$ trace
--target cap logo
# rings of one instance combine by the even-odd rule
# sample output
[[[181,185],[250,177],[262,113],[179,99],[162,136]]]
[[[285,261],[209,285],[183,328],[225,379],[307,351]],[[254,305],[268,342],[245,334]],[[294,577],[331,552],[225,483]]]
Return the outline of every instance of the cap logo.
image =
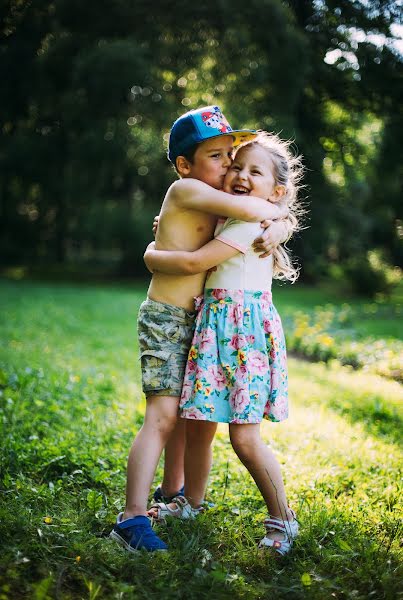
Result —
[[[201,113],[202,120],[205,125],[210,128],[217,129],[220,133],[224,133],[231,132],[232,129],[228,122],[220,111],[219,107],[215,106],[212,111],[206,111]]]

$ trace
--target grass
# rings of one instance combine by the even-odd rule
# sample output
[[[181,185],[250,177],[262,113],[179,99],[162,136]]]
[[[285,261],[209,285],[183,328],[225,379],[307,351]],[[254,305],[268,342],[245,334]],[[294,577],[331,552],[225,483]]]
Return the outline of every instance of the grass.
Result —
[[[142,421],[144,402],[140,392],[135,325],[137,309],[146,292],[142,286],[116,287],[1,282],[0,389],[1,478],[0,533],[2,539],[0,598],[69,599],[155,599],[200,598],[225,599],[308,598],[397,599],[399,591],[399,540],[401,517],[398,508],[402,387],[396,382],[333,363],[326,365],[290,359],[291,418],[283,424],[262,424],[263,435],[276,451],[283,466],[290,503],[298,512],[302,530],[291,556],[278,560],[258,551],[255,544],[262,534],[263,504],[250,477],[230,450],[226,427],[221,424],[214,448],[214,461],[209,488],[209,498],[216,506],[192,524],[172,523],[160,533],[172,549],[167,555],[127,555],[107,537],[124,500],[125,466],[129,446]],[[295,288],[294,303],[310,307],[323,301],[319,292]],[[287,295],[280,289],[278,306],[281,313],[287,310]],[[155,481],[161,478],[161,466]]]

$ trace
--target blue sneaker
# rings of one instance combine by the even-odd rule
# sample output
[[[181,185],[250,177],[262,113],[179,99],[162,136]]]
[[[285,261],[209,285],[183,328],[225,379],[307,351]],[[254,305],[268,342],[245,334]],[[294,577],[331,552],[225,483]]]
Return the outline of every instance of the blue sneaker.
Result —
[[[113,529],[110,534],[110,538],[114,540],[126,548],[128,551],[133,552],[143,549],[150,552],[159,551],[165,551],[168,549],[166,544],[159,538],[151,527],[151,523],[149,518],[141,515],[128,519],[122,521],[122,517],[123,513],[119,513]]]
[[[184,486],[177,492],[175,493],[171,496],[165,496],[162,491],[162,487],[158,486],[155,490],[153,496],[153,500],[156,502],[163,502],[167,504],[171,503],[175,497],[184,495]]]

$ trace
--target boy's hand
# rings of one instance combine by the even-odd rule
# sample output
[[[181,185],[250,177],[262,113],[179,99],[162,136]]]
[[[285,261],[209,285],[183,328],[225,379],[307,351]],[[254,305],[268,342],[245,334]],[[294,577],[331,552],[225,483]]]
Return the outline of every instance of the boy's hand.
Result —
[[[154,217],[152,229],[154,236],[155,237],[158,227],[159,217],[160,219],[159,215],[157,215]]]
[[[265,220],[260,225],[265,229],[260,236],[254,240],[253,245],[254,250],[261,253],[259,258],[264,258],[270,255],[277,247],[279,245],[287,240],[288,236],[288,229],[286,224],[283,220],[275,221]]]

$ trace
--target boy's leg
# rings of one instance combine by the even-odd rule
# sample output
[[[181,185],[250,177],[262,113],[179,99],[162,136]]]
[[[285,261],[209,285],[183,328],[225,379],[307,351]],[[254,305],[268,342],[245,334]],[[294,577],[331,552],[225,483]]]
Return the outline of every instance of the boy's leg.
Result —
[[[127,469],[126,504],[123,520],[134,516],[147,514],[147,500],[161,453],[177,423],[179,397],[152,395],[147,397],[147,402],[144,422],[132,445],[129,455]]]
[[[184,464],[185,442],[185,436],[186,420],[178,418],[177,423],[165,447],[164,456],[164,474],[161,489],[163,496],[169,497],[176,495],[179,490],[181,490],[184,484]]]
[[[191,507],[196,509],[200,507],[204,499],[209,474],[212,462],[212,443],[217,427],[217,423],[205,421],[199,421],[186,419],[186,440],[184,465],[185,469],[185,490],[184,494]],[[183,518],[182,516],[181,509],[175,501],[166,505],[173,513],[177,513],[179,507],[179,518]],[[159,510],[155,506],[148,511],[148,515],[158,519],[159,517]]]

